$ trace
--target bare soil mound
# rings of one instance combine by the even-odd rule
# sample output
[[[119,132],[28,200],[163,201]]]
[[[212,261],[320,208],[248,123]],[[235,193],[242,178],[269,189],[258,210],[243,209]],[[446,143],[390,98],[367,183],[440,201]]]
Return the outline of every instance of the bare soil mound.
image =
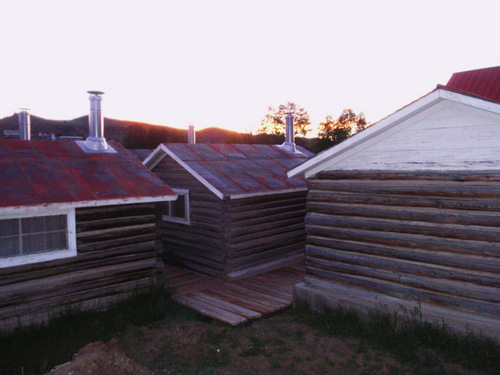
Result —
[[[73,357],[73,361],[58,366],[47,374],[54,375],[152,375],[152,372],[147,369],[125,355],[120,348],[116,339],[111,339],[108,343],[98,342],[92,343],[82,348]]]

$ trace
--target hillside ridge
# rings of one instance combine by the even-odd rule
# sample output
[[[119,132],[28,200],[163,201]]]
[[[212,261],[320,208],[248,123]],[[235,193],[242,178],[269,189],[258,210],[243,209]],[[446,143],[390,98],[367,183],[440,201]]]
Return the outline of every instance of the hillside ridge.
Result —
[[[141,122],[115,119],[104,117],[104,134],[106,139],[119,141],[127,148],[153,148],[164,142],[183,143],[187,142],[187,129],[180,129],[168,126]],[[68,120],[53,120],[31,115],[31,140],[44,140],[57,139],[61,137],[80,137],[84,140],[88,134],[88,115],[83,116]],[[196,132],[197,141],[201,143],[226,143],[229,138],[239,138],[240,133],[225,129],[214,127],[209,127]],[[5,134],[5,130],[15,131],[19,129],[18,115],[14,114],[0,119],[0,139],[17,138],[16,135]]]

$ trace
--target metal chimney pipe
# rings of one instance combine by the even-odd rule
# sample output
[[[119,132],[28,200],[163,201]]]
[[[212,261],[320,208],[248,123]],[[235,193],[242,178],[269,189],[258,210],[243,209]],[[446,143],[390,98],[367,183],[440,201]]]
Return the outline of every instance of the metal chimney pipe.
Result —
[[[85,147],[94,151],[103,151],[107,150],[108,146],[104,137],[104,125],[101,107],[102,96],[105,92],[97,91],[88,91],[90,104],[89,123],[89,135],[85,141],[84,144]]]
[[[296,151],[296,146],[294,140],[294,118],[292,112],[287,112],[285,117],[286,121],[286,128],[285,141],[282,146],[285,150],[286,151],[292,153]]]
[[[196,138],[195,127],[193,124],[189,124],[188,127],[188,144],[195,144],[196,142]]]
[[[31,131],[30,120],[30,115],[27,108],[20,108],[18,116],[19,116],[19,136],[21,140],[27,140],[29,141],[31,137],[30,135]]]

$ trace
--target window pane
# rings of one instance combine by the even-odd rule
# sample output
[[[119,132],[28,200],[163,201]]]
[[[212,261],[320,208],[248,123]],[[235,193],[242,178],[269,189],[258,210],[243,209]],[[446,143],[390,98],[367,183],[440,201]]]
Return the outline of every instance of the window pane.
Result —
[[[171,215],[172,217],[185,218],[185,196],[180,194],[179,193],[177,201],[171,201]]]
[[[4,236],[8,236],[15,235],[19,233],[19,219],[11,219],[7,220],[0,220],[0,237]]]
[[[58,232],[46,233],[46,250],[48,251],[66,249],[68,249],[66,232],[62,231]]]
[[[41,217],[37,217],[23,218],[22,221],[21,229],[23,234],[32,233],[39,233],[44,231],[44,218],[43,216]]]
[[[0,258],[4,258],[19,255],[19,236],[15,236],[13,237],[6,237],[0,238]]]
[[[60,230],[66,230],[67,221],[66,216],[67,215],[58,215],[54,216],[49,216],[45,217],[45,230],[47,231]]]
[[[22,235],[22,246],[24,254],[30,254],[42,252],[45,250],[45,236],[42,232],[42,234],[38,234]]]

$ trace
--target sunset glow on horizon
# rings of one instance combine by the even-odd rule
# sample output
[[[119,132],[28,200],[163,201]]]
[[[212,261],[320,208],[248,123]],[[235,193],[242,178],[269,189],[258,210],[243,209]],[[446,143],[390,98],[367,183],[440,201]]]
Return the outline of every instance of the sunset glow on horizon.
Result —
[[[79,117],[88,113],[87,90],[103,90],[103,116],[186,129],[193,122],[198,130],[208,127],[220,127],[242,132],[258,128],[269,107],[293,101],[308,110],[314,128],[329,115],[337,118],[344,108],[352,108],[356,113],[364,112],[368,121],[373,123],[432,90],[439,84],[445,84],[454,72],[500,65],[500,54],[496,45],[499,2],[480,0],[473,3],[450,1],[424,1],[411,3],[394,1],[356,1],[339,3],[325,0],[299,1],[274,0],[247,2],[223,0],[206,1],[112,0],[2,0],[0,4],[0,30],[2,34],[2,83],[0,87],[0,117],[10,116],[21,107],[27,107],[33,115],[58,120]]]

